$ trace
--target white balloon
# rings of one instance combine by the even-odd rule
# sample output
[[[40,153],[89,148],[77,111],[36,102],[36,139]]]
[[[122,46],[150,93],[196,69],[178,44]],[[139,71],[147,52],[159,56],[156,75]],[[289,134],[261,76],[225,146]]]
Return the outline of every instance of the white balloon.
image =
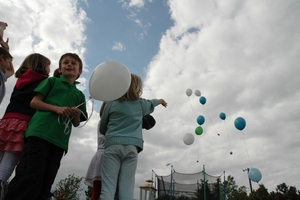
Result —
[[[131,74],[127,67],[123,64],[119,62],[115,61],[107,61],[98,65],[93,72],[90,78],[89,83],[89,92],[92,97],[97,100],[104,101],[109,101],[118,99],[126,93],[131,83]]]
[[[186,95],[189,96],[193,95],[192,94],[192,90],[191,89],[187,89],[186,91]]]
[[[201,92],[199,90],[195,90],[194,94],[197,96],[201,96]]]
[[[183,138],[183,142],[187,145],[189,145],[193,144],[194,140],[194,135],[191,133],[186,133]]]

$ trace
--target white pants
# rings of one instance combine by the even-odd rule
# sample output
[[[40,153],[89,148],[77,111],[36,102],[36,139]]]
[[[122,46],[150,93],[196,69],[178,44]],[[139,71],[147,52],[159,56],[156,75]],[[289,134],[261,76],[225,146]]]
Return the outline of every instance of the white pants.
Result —
[[[8,152],[0,151],[0,181],[6,182],[9,178],[13,172],[20,159],[20,154],[16,154],[12,152]]]
[[[133,200],[134,194],[135,175],[137,166],[138,157],[137,148],[131,145],[123,146],[125,145],[114,145],[105,149],[102,170],[102,184],[101,195],[100,200],[113,200],[116,192],[117,185],[118,183],[118,192],[119,200]]]

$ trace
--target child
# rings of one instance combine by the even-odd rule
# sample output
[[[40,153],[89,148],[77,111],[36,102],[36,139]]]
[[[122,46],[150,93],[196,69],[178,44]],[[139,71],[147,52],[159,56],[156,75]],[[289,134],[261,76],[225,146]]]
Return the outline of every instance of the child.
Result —
[[[48,78],[50,71],[50,60],[44,56],[38,53],[34,53],[26,57],[19,69],[15,72],[15,77],[18,78],[10,99],[10,102],[6,109],[5,113],[0,122],[0,191],[2,190],[3,186],[8,179],[11,175],[21,156],[23,148],[23,137],[27,128],[29,122],[36,110],[30,107],[30,103],[33,97],[33,91],[44,79]]]
[[[104,145],[105,137],[104,135],[100,133],[100,122],[99,120],[97,128],[98,142],[98,146],[97,151],[93,157],[88,168],[85,179],[84,183],[89,186],[93,188],[91,200],[99,200],[99,199],[101,192],[101,170],[103,161],[104,149]],[[105,104],[105,102],[103,102],[100,109],[100,116],[101,118],[102,114]]]
[[[6,74],[7,72],[12,71],[12,75],[13,73],[13,69],[12,60],[13,58],[9,52],[4,49],[5,48],[0,47],[0,105],[5,95],[6,88],[5,87],[5,83],[8,77]]]
[[[99,130],[100,126],[100,121],[99,121],[97,129],[98,141],[98,146],[97,151],[93,157],[88,168],[88,171],[87,171],[84,183],[89,186],[93,188],[92,193],[91,200],[99,200],[99,199],[101,192],[101,171],[103,160],[104,150],[104,146],[105,136],[101,134]]]
[[[9,43],[9,39],[7,37],[6,43],[3,39],[4,33],[4,31],[8,25],[6,24],[8,23],[2,22],[0,20],[0,42],[1,48],[0,53],[1,51],[0,55],[3,55],[3,51],[6,55],[8,51],[9,52],[9,46],[8,41]],[[6,56],[7,61],[11,64],[6,68],[4,74],[5,72],[6,78],[5,76],[0,78],[0,83],[3,82],[3,83],[5,82],[7,78],[11,77],[14,73],[14,69],[12,63],[12,56],[9,54],[9,56]],[[4,70],[1,69],[2,73]],[[0,59],[2,61],[3,58]],[[1,79],[3,79],[4,78],[4,80],[1,80]],[[1,67],[1,63],[0,65]],[[0,102],[1,104],[1,100]],[[10,61],[9,59],[10,58]]]
[[[127,93],[117,100],[108,102],[105,106],[101,119],[100,130],[101,133],[105,134],[105,151],[102,169],[102,183],[101,200],[110,200],[114,199],[116,189],[118,183],[118,193],[119,199],[133,199],[133,195],[135,178],[135,174],[137,166],[137,154],[143,150],[142,121],[142,117],[154,111],[154,107],[161,104],[166,108],[167,104],[163,99],[158,99],[148,100],[140,98],[142,91],[142,81],[139,76],[132,74],[131,77],[131,83]]]
[[[59,61],[59,70],[61,74],[60,78],[51,77],[42,82],[35,90],[35,95],[31,102],[31,106],[37,110],[30,122],[28,129],[25,134],[25,145],[21,160],[16,169],[16,174],[8,187],[8,191],[4,199],[9,200],[23,200],[27,199],[34,200],[45,200],[49,198],[50,191],[60,165],[61,158],[68,150],[69,137],[71,133],[72,125],[75,127],[79,126],[80,122],[86,120],[86,112],[85,97],[83,93],[76,88],[77,81],[76,80],[82,72],[82,62],[78,55],[71,53],[67,53],[62,55]]]
[[[100,120],[97,127],[98,142],[98,146],[96,154],[93,157],[88,168],[88,170],[85,179],[85,184],[93,188],[92,193],[91,200],[98,200],[100,196],[101,192],[101,172],[103,160],[105,136],[104,135],[100,133]],[[151,115],[147,115],[143,117],[142,122],[142,126],[143,130],[144,128],[148,130],[152,128],[155,124],[155,120]],[[107,102],[103,102],[100,111],[100,117],[102,116],[103,110],[106,103]],[[116,192],[115,198],[113,199],[118,200],[118,197]],[[53,76],[57,76],[57,74],[55,75]]]

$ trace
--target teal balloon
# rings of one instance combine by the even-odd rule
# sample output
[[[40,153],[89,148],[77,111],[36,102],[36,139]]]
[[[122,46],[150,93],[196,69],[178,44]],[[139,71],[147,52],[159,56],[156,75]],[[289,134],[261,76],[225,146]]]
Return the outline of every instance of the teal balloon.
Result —
[[[246,122],[244,118],[240,117],[239,117],[235,119],[234,123],[235,127],[239,130],[243,130],[245,128],[246,124]]]
[[[223,112],[222,111],[219,115],[219,117],[223,120],[227,119],[226,118],[226,114]]]
[[[201,135],[203,132],[203,128],[200,126],[199,126],[195,129],[195,133],[198,135]]]
[[[253,182],[257,182],[257,183],[261,180],[262,176],[261,172],[256,168],[250,168],[249,173],[249,179],[253,181]]]
[[[204,124],[205,120],[205,117],[201,115],[200,114],[197,118],[197,123],[200,125]]]
[[[203,96],[201,96],[199,100],[199,101],[203,106],[206,102],[206,98]]]

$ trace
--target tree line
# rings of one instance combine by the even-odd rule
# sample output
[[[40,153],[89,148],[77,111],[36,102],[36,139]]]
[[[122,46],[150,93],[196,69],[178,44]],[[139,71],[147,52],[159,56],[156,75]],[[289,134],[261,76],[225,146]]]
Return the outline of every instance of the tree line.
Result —
[[[184,195],[178,196],[179,195],[172,196],[172,200],[204,200],[204,193],[205,191],[206,200],[300,200],[300,191],[294,186],[289,186],[285,183],[281,183],[275,187],[275,191],[268,192],[268,190],[263,184],[259,184],[258,189],[254,190],[248,194],[246,186],[238,186],[235,181],[233,176],[228,175],[226,180],[222,183],[220,180],[216,183],[212,184],[205,183],[201,179],[201,183],[194,193],[188,196]],[[81,186],[83,178],[81,177],[76,177],[73,173],[66,178],[59,181],[52,192],[51,196],[49,200],[80,200],[80,194],[82,191]],[[88,187],[84,192],[86,200],[91,200],[92,191],[92,187]],[[155,199],[157,200],[169,200],[171,196],[167,195],[161,197]],[[61,191],[63,191],[65,195],[60,196]]]

